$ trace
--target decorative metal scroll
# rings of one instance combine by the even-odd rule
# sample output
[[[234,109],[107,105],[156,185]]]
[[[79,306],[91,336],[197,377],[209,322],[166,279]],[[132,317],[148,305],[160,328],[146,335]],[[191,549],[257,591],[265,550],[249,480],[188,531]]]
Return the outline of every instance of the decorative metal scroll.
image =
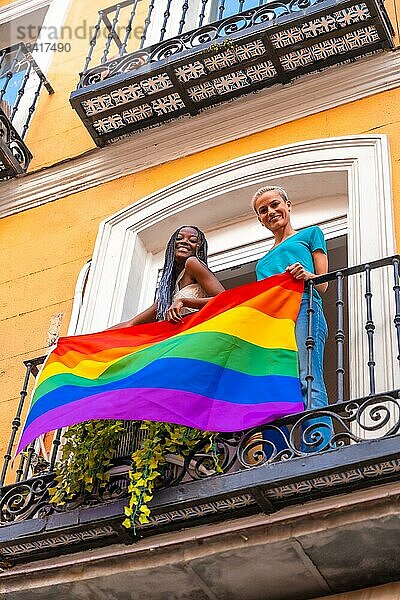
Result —
[[[50,503],[49,489],[54,485],[54,473],[49,473],[42,476],[35,477],[4,488],[0,494],[0,526],[33,518],[43,518],[55,512],[59,513],[70,511],[82,506],[92,506],[116,500],[127,495],[128,479],[127,475],[112,475],[105,489],[98,489],[94,494],[78,497],[61,505],[57,505]]]
[[[290,15],[316,4],[322,0],[291,0],[287,2],[273,2],[261,7],[251,9],[240,14],[228,17],[218,22],[206,25],[195,30],[166,40],[125,56],[120,56],[106,63],[93,68],[82,75],[79,87],[84,87],[95,84],[119,74],[133,71],[149,63],[153,63],[168,59],[172,56],[182,53],[187,50],[195,50],[202,46],[218,41],[225,40],[231,35],[258,25],[273,21],[281,16]]]
[[[14,173],[16,174],[25,172],[32,158],[32,155],[2,109],[0,107],[0,178],[5,177]]]
[[[311,453],[320,453],[372,439],[379,439],[398,434],[400,423],[400,404],[398,399],[389,395],[383,395],[370,398],[361,402],[353,401],[322,410],[312,411],[303,414],[293,422],[287,419],[280,425],[276,424],[250,430],[242,437],[237,450],[237,458],[241,465],[245,468],[307,456]],[[390,430],[386,429],[390,422]]]
[[[53,506],[49,504],[49,496],[48,489],[52,485],[53,475],[48,475],[28,480],[14,485],[4,489],[0,499],[0,524],[4,525],[14,522],[28,519],[49,514],[55,510]]]

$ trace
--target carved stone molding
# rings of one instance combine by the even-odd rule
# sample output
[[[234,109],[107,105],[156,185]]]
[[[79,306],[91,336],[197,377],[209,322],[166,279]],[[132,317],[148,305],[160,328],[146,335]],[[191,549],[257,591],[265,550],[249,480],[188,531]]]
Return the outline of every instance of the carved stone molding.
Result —
[[[266,497],[271,500],[281,500],[315,492],[320,492],[329,488],[341,487],[368,479],[377,478],[392,474],[400,473],[400,459],[380,463],[323,476],[305,480],[297,483],[293,483],[289,485],[279,486],[265,492]]]
[[[74,544],[84,543],[116,535],[115,530],[111,525],[103,525],[77,532],[67,532],[55,535],[50,535],[43,539],[11,544],[0,549],[0,554],[9,557],[14,557],[22,554],[25,555],[35,552],[41,552],[56,548]]]
[[[160,514],[151,515],[147,524],[137,526],[138,530],[146,529],[152,527],[182,522],[206,517],[212,515],[227,513],[240,509],[257,505],[251,494],[242,494],[244,495],[235,496],[198,505],[174,510]]]
[[[0,8],[0,24],[9,22],[14,19],[17,19],[23,16],[28,15],[32,12],[46,7],[51,4],[51,0],[19,0],[8,4]]]

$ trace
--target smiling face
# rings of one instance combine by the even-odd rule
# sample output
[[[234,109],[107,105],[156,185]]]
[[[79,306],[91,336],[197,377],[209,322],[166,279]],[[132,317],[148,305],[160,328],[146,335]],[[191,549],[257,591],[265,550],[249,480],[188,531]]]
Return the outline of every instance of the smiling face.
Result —
[[[277,190],[272,190],[266,192],[256,200],[254,207],[257,213],[259,221],[267,228],[271,231],[274,232],[283,228],[290,224],[290,218],[291,202],[283,199]]]
[[[190,227],[184,227],[180,229],[175,242],[175,259],[179,262],[184,261],[191,256],[195,256],[199,241],[197,232],[194,228]]]

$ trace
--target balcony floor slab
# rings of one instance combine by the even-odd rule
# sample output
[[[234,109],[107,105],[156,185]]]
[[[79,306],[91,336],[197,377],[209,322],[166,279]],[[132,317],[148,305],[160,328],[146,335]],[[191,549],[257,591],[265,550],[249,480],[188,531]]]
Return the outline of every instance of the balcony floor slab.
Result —
[[[221,600],[304,600],[396,580],[400,567],[399,539],[400,517],[398,484],[392,483],[298,506],[283,509],[272,515],[260,515],[168,533],[141,540],[130,546],[118,545],[81,552],[72,557],[59,557],[15,567],[0,574],[0,594],[7,594],[7,600],[25,600],[28,594],[31,599],[84,600],[95,598],[158,600],[216,599]]]

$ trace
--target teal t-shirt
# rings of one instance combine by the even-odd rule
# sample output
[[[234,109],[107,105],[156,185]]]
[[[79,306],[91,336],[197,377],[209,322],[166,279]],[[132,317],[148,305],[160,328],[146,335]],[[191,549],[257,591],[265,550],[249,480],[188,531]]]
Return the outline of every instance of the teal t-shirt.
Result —
[[[319,227],[315,226],[311,226],[297,232],[279,244],[259,260],[256,266],[256,276],[258,281],[266,278],[270,276],[284,272],[289,265],[298,262],[309,272],[315,273],[315,269],[313,261],[312,253],[317,250],[321,250],[327,255],[326,244],[323,233]],[[314,298],[322,306],[322,300],[320,294],[314,288]],[[308,297],[308,290],[306,290],[303,297]]]

